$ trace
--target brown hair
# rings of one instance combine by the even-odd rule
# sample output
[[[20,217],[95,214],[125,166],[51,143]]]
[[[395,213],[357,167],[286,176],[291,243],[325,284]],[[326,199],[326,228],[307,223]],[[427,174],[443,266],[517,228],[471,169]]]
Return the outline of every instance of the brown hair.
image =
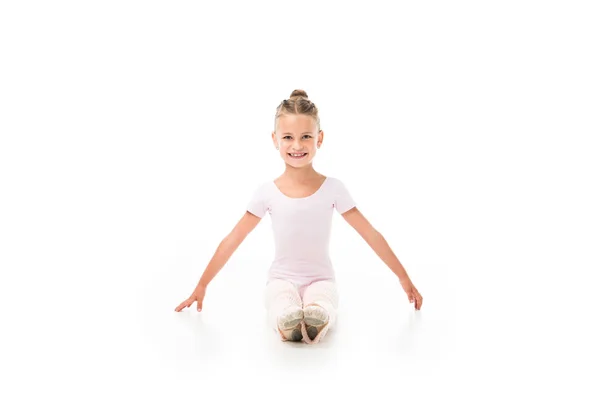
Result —
[[[317,131],[320,131],[320,119],[318,113],[318,109],[314,103],[309,100],[305,91],[297,89],[291,93],[290,98],[282,101],[276,110],[275,123],[275,130],[277,127],[277,121],[282,115],[289,114],[307,115],[313,118],[317,126]]]

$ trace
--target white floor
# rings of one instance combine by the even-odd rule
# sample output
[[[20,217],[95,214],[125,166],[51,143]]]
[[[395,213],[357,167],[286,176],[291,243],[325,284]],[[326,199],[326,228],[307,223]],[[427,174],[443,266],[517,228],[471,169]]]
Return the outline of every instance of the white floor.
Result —
[[[257,265],[245,262],[242,254],[225,267],[209,287],[201,314],[193,306],[178,314],[173,310],[196,283],[181,278],[187,267],[175,257],[148,263],[147,275],[121,264],[103,272],[98,265],[96,280],[89,270],[84,275],[48,280],[55,286],[44,289],[42,283],[47,275],[43,273],[32,287],[41,289],[24,295],[22,308],[14,297],[7,318],[13,322],[3,343],[4,390],[16,399],[56,392],[65,398],[181,398],[193,396],[223,398],[257,395],[264,399],[357,394],[377,398],[507,398],[524,398],[555,393],[561,398],[595,398],[598,354],[596,314],[578,310],[562,303],[559,279],[546,280],[547,288],[537,287],[533,296],[522,291],[535,281],[524,274],[522,282],[498,277],[495,287],[480,279],[479,287],[460,283],[460,271],[452,278],[443,265],[421,265],[423,272],[413,268],[425,300],[421,311],[412,309],[401,289],[383,264],[372,263],[374,273],[358,274],[348,259],[339,283],[341,300],[339,322],[324,341],[314,346],[280,341],[275,332],[268,329],[262,304],[262,284]],[[371,260],[364,249],[354,256],[356,261]],[[140,254],[142,264],[148,257]],[[130,262],[124,252],[121,258]]]

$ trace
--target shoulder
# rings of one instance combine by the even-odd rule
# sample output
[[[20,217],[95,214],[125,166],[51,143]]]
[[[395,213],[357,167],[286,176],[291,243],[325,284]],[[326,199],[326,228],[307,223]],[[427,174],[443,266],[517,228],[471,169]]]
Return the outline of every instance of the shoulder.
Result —
[[[327,176],[327,180],[329,184],[333,186],[338,185],[343,182],[337,177],[331,176]]]
[[[343,214],[347,212],[357,206],[353,198],[342,179],[338,177],[330,177],[329,186],[329,192],[333,200],[333,204],[339,213]]]
[[[330,187],[336,190],[343,190],[347,187],[346,186],[345,182],[341,178],[332,176],[328,176],[327,180]]]
[[[274,185],[273,181],[271,180],[263,180],[255,182],[254,187],[253,185],[255,195],[265,195],[265,196],[271,193],[273,189]]]

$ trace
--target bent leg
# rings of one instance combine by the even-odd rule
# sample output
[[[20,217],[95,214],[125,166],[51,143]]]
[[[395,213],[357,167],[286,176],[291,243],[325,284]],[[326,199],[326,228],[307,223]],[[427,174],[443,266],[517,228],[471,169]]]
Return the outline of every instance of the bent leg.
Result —
[[[302,340],[300,325],[303,319],[302,301],[297,287],[293,283],[279,279],[273,279],[267,283],[265,294],[265,305],[267,312],[267,318],[269,326],[276,330],[280,335],[283,341],[289,340],[298,341]]]
[[[305,290],[303,296],[304,310],[304,318],[303,335],[307,343],[317,343],[324,338],[328,330],[332,328],[336,322],[339,299],[336,282],[329,280],[325,280],[312,283]]]

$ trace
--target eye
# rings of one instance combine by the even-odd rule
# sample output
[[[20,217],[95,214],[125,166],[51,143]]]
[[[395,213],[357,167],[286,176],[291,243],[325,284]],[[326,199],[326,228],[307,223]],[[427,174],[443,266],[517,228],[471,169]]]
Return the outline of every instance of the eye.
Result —
[[[312,138],[312,136],[310,135],[305,135],[302,137],[307,138],[305,137]],[[289,136],[284,136],[283,139],[287,139],[292,137],[288,135]]]

